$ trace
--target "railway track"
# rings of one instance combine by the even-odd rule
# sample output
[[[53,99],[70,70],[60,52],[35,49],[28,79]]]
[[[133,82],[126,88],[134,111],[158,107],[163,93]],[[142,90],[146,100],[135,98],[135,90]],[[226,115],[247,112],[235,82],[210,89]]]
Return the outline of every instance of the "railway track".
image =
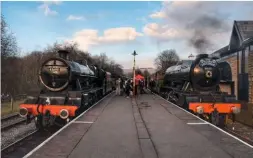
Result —
[[[233,130],[227,127],[226,127],[222,129],[229,133],[244,141],[251,145],[253,145],[253,140],[252,140],[245,136],[236,132]]]
[[[18,113],[13,113],[15,114],[12,114],[2,118],[1,121],[1,131],[7,130],[13,127],[26,122],[26,119],[21,117],[20,117]]]
[[[22,138],[9,145],[1,150],[1,156],[2,158],[15,157],[22,157],[24,156],[34,148],[41,143],[47,138],[53,134],[57,130],[51,131],[45,131],[41,132],[41,131],[36,130],[31,133],[30,133]]]
[[[20,115],[17,113],[12,113],[12,114],[5,116],[1,117],[1,121],[4,122],[2,121],[6,121],[15,117],[18,117]]]
[[[68,126],[71,122],[70,122],[61,128],[50,128],[50,130],[46,131],[40,130],[36,130],[23,137],[11,144],[5,147],[1,150],[1,156],[2,158],[19,157],[23,157],[38,146],[40,144],[48,138],[54,134],[57,134],[57,131],[62,130]],[[106,97],[112,93],[110,93],[106,95],[106,96],[95,103],[87,109],[84,112],[84,113],[91,108],[101,101]],[[3,118],[6,120],[10,119],[12,117],[17,117],[14,113],[13,116],[9,116],[9,118]],[[76,119],[79,117],[78,115]]]

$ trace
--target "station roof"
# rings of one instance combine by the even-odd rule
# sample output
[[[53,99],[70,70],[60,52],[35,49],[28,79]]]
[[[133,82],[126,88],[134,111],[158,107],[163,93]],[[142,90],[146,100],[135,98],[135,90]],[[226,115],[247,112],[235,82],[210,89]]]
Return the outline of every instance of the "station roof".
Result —
[[[234,21],[234,23],[230,38],[230,41],[228,45],[214,52],[213,54],[219,54],[222,56],[224,56],[233,52],[234,52],[234,50],[240,49],[242,46],[247,45],[253,43],[253,21]]]

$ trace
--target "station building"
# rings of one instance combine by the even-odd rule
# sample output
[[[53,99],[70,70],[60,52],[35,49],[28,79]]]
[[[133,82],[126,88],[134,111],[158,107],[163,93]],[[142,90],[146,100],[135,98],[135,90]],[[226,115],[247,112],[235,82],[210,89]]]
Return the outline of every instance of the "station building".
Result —
[[[230,64],[232,71],[232,79],[234,82],[234,92],[238,100],[243,102],[252,103],[253,105],[253,21],[234,21],[233,28],[231,34],[230,41],[228,45],[214,52],[213,54],[217,54],[221,56],[220,60],[226,61]]]

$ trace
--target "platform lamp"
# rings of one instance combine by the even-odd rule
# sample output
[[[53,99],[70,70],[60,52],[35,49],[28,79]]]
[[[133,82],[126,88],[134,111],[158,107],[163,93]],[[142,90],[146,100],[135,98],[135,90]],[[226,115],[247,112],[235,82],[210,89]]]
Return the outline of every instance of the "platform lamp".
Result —
[[[133,71],[133,96],[137,95],[135,93],[135,56],[138,55],[135,50],[132,54],[134,56],[134,60]]]
[[[189,59],[194,58],[194,55],[191,53],[188,57]]]

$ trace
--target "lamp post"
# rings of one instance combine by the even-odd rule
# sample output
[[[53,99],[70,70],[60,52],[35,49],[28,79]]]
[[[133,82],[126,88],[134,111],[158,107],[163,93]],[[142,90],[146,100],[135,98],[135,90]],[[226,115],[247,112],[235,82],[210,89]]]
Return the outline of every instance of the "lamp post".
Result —
[[[134,56],[134,60],[133,71],[133,96],[137,95],[135,93],[135,56],[138,55],[135,50],[132,54]]]

